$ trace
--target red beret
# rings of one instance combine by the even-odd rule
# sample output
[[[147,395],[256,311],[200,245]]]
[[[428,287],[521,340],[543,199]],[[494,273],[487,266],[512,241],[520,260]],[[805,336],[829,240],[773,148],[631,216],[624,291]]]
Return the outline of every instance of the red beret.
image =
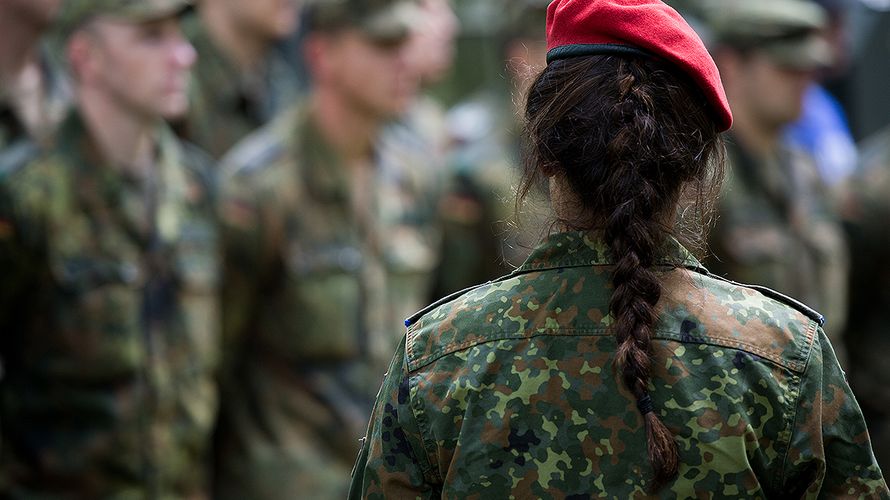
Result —
[[[732,123],[732,115],[717,68],[704,44],[696,33],[675,10],[658,0],[555,0],[548,6],[547,21],[548,63],[556,60],[579,56],[616,54],[654,56],[670,62],[688,74],[699,87],[716,113],[716,119],[721,131],[728,130]]]

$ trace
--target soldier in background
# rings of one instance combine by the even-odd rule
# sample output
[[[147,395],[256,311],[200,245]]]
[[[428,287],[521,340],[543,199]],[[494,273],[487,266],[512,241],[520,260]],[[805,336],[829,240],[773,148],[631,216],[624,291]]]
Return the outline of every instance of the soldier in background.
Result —
[[[530,76],[544,66],[546,51],[544,27],[548,0],[504,1],[505,18],[498,41],[508,77],[507,88],[496,92],[491,90],[456,106],[448,115],[452,148],[447,163],[448,168],[446,187],[439,205],[439,213],[443,235],[441,258],[431,299],[436,299],[469,286],[502,276],[521,264],[534,244],[542,235],[543,225],[533,217],[544,204],[530,203],[518,221],[514,219],[513,189],[520,174],[520,122],[514,103],[522,100]],[[523,227],[522,236],[510,225],[511,221]],[[543,201],[544,197],[534,192],[531,201]]]
[[[706,23],[712,32],[715,55],[736,120],[728,140],[729,171],[720,202],[717,225],[710,235],[709,246],[714,255],[706,264],[713,273],[744,283],[758,283],[796,297],[824,314],[827,319],[826,330],[836,349],[841,349],[847,301],[847,251],[835,209],[811,159],[800,152],[791,150],[782,141],[782,129],[800,115],[804,92],[812,82],[816,70],[830,62],[830,51],[820,32],[826,22],[823,10],[811,2],[799,0],[739,0],[704,2]],[[843,352],[838,355],[844,365]]]
[[[59,18],[59,33],[73,80],[76,108],[60,126],[54,146],[23,163],[6,167],[0,180],[0,266],[5,270],[0,293],[2,380],[0,384],[0,433],[2,437],[0,496],[7,498],[204,498],[209,493],[206,463],[216,408],[214,369],[218,357],[217,240],[205,156],[181,144],[163,122],[186,112],[188,72],[196,53],[180,32],[177,16],[188,4],[181,0],[66,0]]]
[[[12,144],[29,137],[44,145],[48,143],[56,127],[64,116],[70,97],[66,83],[56,63],[50,59],[47,47],[40,43],[43,33],[50,25],[62,0],[7,0],[0,3],[0,31],[3,35],[3,42],[0,46],[0,152]]]
[[[433,249],[425,237],[424,192],[415,185],[411,170],[375,152],[384,123],[403,114],[416,96],[417,84],[409,64],[408,43],[417,12],[413,0],[319,0],[307,6],[304,51],[312,85],[305,100],[238,145],[223,162],[225,178],[220,211],[224,226],[224,326],[228,356],[222,394],[222,412],[217,439],[217,492],[220,498],[244,499],[344,498],[351,469],[379,382],[402,333],[400,304],[391,301],[391,282],[408,282]],[[424,300],[426,288],[415,290],[415,303]]]
[[[201,0],[194,15],[188,16],[183,26],[199,55],[193,74],[193,81],[190,93],[190,112],[180,129],[187,139],[210,152],[216,158],[223,156],[234,144],[269,121],[296,99],[300,91],[296,72],[273,48],[276,42],[293,33],[297,27],[300,1],[296,0]]]
[[[860,153],[861,164],[856,173],[844,187],[842,208],[851,254],[851,268],[849,314],[845,339],[849,357],[848,374],[866,419],[878,461],[884,470],[890,469],[890,375],[886,355],[890,347],[890,334],[887,327],[886,312],[890,307],[890,235],[886,224],[890,217],[890,127],[862,142]]]

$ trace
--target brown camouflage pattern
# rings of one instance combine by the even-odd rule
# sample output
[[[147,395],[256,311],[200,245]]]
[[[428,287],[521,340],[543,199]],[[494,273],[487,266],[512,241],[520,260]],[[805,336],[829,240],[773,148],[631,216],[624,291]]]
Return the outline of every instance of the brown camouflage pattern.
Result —
[[[515,274],[480,287],[425,313],[409,328],[385,378],[353,476],[351,498],[647,498],[651,473],[646,456],[645,430],[634,400],[612,368],[616,345],[610,329],[611,257],[603,241],[585,233],[565,233],[551,236]],[[657,413],[676,437],[680,455],[679,477],[658,493],[662,498],[890,498],[872,452],[862,415],[814,312],[776,294],[771,299],[759,291],[714,278],[676,242],[669,243],[660,262],[664,288],[653,346],[653,376],[649,388]]]

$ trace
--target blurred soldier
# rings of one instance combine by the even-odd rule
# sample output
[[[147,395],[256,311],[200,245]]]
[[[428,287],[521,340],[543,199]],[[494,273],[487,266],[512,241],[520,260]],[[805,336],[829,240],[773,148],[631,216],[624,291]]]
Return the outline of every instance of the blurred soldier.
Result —
[[[296,30],[298,15],[298,0],[202,0],[197,7],[197,13],[188,17],[184,23],[184,28],[199,55],[193,74],[193,82],[190,91],[190,111],[182,128],[186,138],[210,152],[215,157],[220,158],[238,141],[269,121],[281,110],[291,104],[298,94],[298,85],[295,71],[273,48],[274,44]]]
[[[519,123],[514,104],[522,100],[529,77],[544,66],[546,53],[545,30],[547,0],[504,1],[505,19],[499,40],[509,79],[508,89],[498,92],[490,91],[459,105],[449,113],[449,130],[454,148],[448,158],[448,181],[439,206],[443,236],[442,261],[438,267],[432,300],[472,285],[501,276],[522,263],[533,243],[541,237],[540,227],[529,217],[522,218],[524,239],[519,241],[510,226],[514,208],[512,190],[519,173]]]
[[[410,44],[410,66],[424,89],[440,83],[448,76],[453,66],[456,37],[460,27],[459,22],[451,6],[450,0],[416,0],[418,5],[418,17]],[[444,109],[442,104],[428,93],[422,93],[398,123],[420,141],[416,149],[425,157],[428,164],[432,159],[440,169],[449,145]]]
[[[182,145],[163,122],[186,112],[188,72],[196,54],[179,30],[177,16],[187,4],[176,0],[66,0],[58,24],[74,86],[76,108],[60,126],[55,146],[26,163],[5,169],[0,184],[0,268],[5,269],[0,294],[3,378],[0,388],[0,428],[2,435],[0,496],[7,498],[204,498],[208,492],[206,461],[217,400],[213,376],[218,354],[217,243],[204,156]]]
[[[848,374],[865,416],[878,460],[884,470],[890,469],[890,367],[885,356],[890,348],[890,336],[886,324],[886,312],[890,307],[890,233],[886,224],[890,217],[890,127],[863,142],[861,149],[861,166],[845,190],[843,210],[851,252],[850,308],[845,339],[850,359]]]
[[[758,283],[796,297],[825,314],[828,322],[825,329],[837,349],[843,345],[839,338],[845,322],[847,257],[843,235],[825,189],[810,158],[782,144],[782,129],[800,115],[804,91],[813,82],[814,71],[830,62],[830,50],[818,31],[825,23],[825,14],[815,3],[799,0],[709,1],[706,20],[714,38],[715,55],[736,120],[728,140],[729,172],[720,203],[717,224],[708,241],[714,256],[707,265],[712,272],[745,283]]]
[[[417,187],[411,171],[375,152],[383,123],[404,113],[416,95],[417,83],[409,68],[407,43],[417,12],[413,0],[318,0],[307,7],[305,57],[312,82],[306,100],[236,147],[223,163],[225,176],[221,214],[225,228],[224,330],[229,344],[218,438],[217,492],[221,498],[245,499],[344,498],[349,475],[379,382],[402,333],[401,305],[392,301],[390,282],[406,282],[431,259],[432,247],[425,237],[427,223],[422,190]],[[413,302],[422,302],[426,289],[419,289]]]
[[[51,62],[46,48],[40,44],[41,36],[51,23],[62,0],[7,0],[0,3],[0,31],[3,35],[3,42],[0,46],[0,151],[20,139],[31,137],[44,144],[49,140],[52,133],[63,117],[69,101],[68,89],[56,65]]]

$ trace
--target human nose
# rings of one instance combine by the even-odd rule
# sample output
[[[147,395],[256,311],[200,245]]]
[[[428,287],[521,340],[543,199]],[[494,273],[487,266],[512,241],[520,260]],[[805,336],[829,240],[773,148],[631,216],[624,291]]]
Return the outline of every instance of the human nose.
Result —
[[[197,53],[193,46],[184,38],[180,37],[176,41],[174,45],[172,54],[174,63],[181,68],[190,68],[196,61],[197,57]]]

